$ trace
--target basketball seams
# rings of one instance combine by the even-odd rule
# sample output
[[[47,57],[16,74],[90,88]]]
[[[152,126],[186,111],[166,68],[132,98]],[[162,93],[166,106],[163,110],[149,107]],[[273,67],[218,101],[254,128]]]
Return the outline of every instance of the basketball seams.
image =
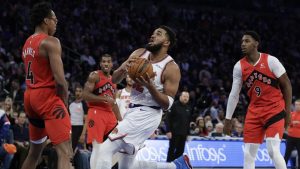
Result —
[[[138,77],[143,76],[144,76],[147,71],[150,77],[153,75],[153,70],[152,65],[147,59],[143,58],[139,58],[129,69],[128,73],[130,77],[134,80]]]
[[[144,59],[140,59],[142,60],[138,60],[138,63],[135,63],[135,67],[138,67],[135,69],[135,73],[133,75],[135,76],[133,76],[135,80],[137,78],[137,74],[139,70],[139,68],[144,61],[145,63]]]

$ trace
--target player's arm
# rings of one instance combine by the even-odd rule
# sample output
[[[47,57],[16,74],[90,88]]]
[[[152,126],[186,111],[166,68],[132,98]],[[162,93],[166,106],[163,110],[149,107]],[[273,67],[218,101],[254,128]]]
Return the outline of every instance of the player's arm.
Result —
[[[65,79],[64,73],[63,64],[61,57],[61,55],[62,51],[60,42],[57,38],[50,36],[44,41],[43,41],[41,45],[43,46],[46,52],[49,59],[50,64],[53,75],[56,83],[57,95],[63,100],[67,107],[68,95],[68,87],[67,82]]]
[[[122,63],[122,64],[118,69],[113,72],[112,78],[112,82],[116,84],[120,83],[125,77],[126,79],[127,73],[127,71],[131,63],[133,62],[144,53],[145,53],[146,49],[142,48],[138,48],[140,49],[135,50],[129,57],[126,61]]]
[[[82,103],[83,113],[84,111],[83,124],[83,129],[81,134],[79,138],[79,143],[83,144],[84,145],[84,149],[86,149],[85,139],[87,128],[88,122],[87,117],[88,107],[85,101],[80,102]]]
[[[78,142],[84,145],[85,143],[85,139],[87,128],[88,123],[87,119],[87,115],[84,115],[83,120],[84,124],[83,122],[83,129],[78,141],[80,141]]]
[[[82,96],[85,101],[90,102],[107,102],[107,97],[102,96],[98,96],[94,94],[93,93],[94,88],[96,83],[100,80],[98,75],[96,71],[92,72],[91,72],[84,86],[83,93],[83,95]]]
[[[285,101],[285,110],[286,114],[285,121],[285,128],[286,126],[286,129],[290,122],[290,114],[291,110],[290,107],[292,103],[292,88],[291,83],[287,74],[288,73],[285,73],[281,76],[280,76],[278,80],[280,85],[281,90],[283,94],[283,97]]]
[[[122,118],[118,105],[116,101],[112,106],[112,109],[118,121],[122,121]],[[118,91],[114,96],[115,99],[117,99],[117,97]]]
[[[228,98],[227,106],[226,111],[226,116],[224,126],[224,134],[229,135],[230,135],[231,129],[231,119],[235,110],[236,107],[239,100],[239,96],[242,86],[242,74],[241,69],[239,61],[234,67],[233,72],[233,79],[232,88]]]
[[[163,93],[159,92],[156,88],[153,83],[148,83],[150,84],[146,86],[154,99],[164,110],[170,109],[173,103],[175,95],[176,95],[178,89],[180,78],[181,80],[181,75],[180,70],[178,66],[175,62],[169,62],[171,63],[167,64],[165,70],[162,75],[163,77],[163,86],[164,90]]]
[[[290,122],[290,107],[292,103],[292,90],[291,83],[284,67],[280,61],[275,57],[273,56],[269,56],[268,58],[268,62],[270,69],[278,79],[279,83],[285,102],[285,110],[286,114],[285,121],[285,128],[286,126],[286,129]]]

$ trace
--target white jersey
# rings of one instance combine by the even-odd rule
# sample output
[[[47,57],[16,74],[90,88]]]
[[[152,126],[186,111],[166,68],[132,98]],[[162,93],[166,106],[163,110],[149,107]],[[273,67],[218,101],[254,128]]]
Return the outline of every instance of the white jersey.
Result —
[[[122,121],[118,124],[117,129],[117,133],[114,132],[110,133],[109,137],[113,142],[113,140],[122,138],[125,142],[135,146],[137,148],[143,144],[145,140],[149,138],[154,132],[160,124],[162,115],[162,109],[155,109],[148,106],[152,106],[161,107],[152,97],[148,89],[140,85],[139,88],[132,88],[131,97],[131,103],[141,105],[137,107],[129,108],[124,117]],[[163,72],[165,68],[168,63],[173,61],[171,56],[167,55],[165,58],[158,62],[152,64],[154,73],[156,71],[156,75],[154,79],[154,83],[157,90],[163,92],[163,84],[161,78]],[[146,51],[141,57],[148,59],[150,55],[150,51]]]
[[[119,98],[116,99],[116,101],[118,105],[119,110],[122,117],[123,118],[129,106],[131,98],[130,100],[131,94],[131,93],[126,90],[126,88],[122,89],[121,89]]]
[[[139,104],[149,106],[160,106],[152,97],[152,96],[146,87],[139,86],[135,84],[132,90],[131,95],[131,103],[135,104]],[[156,75],[153,82],[155,86],[158,91],[163,92],[163,84],[161,80],[161,77],[164,70],[167,64],[173,61],[173,59],[171,56],[167,55],[164,59],[158,62],[154,63],[152,63],[153,69],[153,70],[156,74]],[[150,53],[151,52],[147,51],[140,57],[144,58],[149,59]]]
[[[84,114],[83,105],[82,107],[82,102],[75,102],[75,101],[71,103],[69,107],[70,114],[71,120],[71,125],[74,126],[80,125],[81,127],[83,124]]]

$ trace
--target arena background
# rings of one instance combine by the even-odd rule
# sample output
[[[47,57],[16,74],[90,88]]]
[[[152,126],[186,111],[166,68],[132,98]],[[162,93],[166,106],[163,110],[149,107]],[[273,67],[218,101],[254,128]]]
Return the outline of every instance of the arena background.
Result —
[[[182,78],[179,91],[188,90],[191,96],[190,103],[193,108],[193,117],[190,122],[195,122],[198,116],[214,107],[223,119],[226,108],[226,101],[231,88],[232,74],[233,65],[241,58],[240,41],[242,33],[246,30],[256,30],[260,35],[262,40],[260,51],[274,55],[283,63],[291,80],[293,88],[293,100],[300,97],[299,59],[300,15],[300,1],[294,0],[268,0],[264,1],[258,0],[245,1],[235,0],[176,0],[172,1],[164,0],[145,0],[141,1],[137,0],[60,0],[58,1],[51,1],[59,21],[56,35],[61,41],[63,48],[63,59],[66,77],[70,86],[70,102],[74,96],[74,87],[78,84],[83,85],[89,72],[97,68],[99,56],[104,53],[109,53],[113,55],[115,68],[126,59],[132,50],[144,46],[155,27],[162,25],[171,26],[176,31],[178,39],[177,46],[170,53],[175,59],[181,68]],[[0,101],[3,102],[7,96],[11,96],[14,89],[12,82],[16,79],[20,84],[21,89],[25,90],[23,66],[21,56],[21,50],[25,40],[33,31],[29,23],[28,11],[36,1],[26,0],[2,0],[0,7]],[[239,103],[235,113],[236,117],[242,122],[245,114],[248,101],[246,93],[241,93]],[[23,111],[23,98],[15,98],[13,105],[14,111],[19,112]],[[159,135],[164,135],[164,122],[157,131]],[[191,135],[196,135],[191,127]],[[124,87],[123,82],[119,87]]]

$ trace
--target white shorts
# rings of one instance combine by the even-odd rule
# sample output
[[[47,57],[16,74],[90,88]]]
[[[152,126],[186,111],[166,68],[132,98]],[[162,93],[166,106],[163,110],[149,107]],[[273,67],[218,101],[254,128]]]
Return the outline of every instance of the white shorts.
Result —
[[[133,145],[137,148],[141,146],[144,142],[147,139],[151,136],[158,127],[161,121],[162,115],[162,111],[160,108],[159,110],[155,109],[146,106],[143,106],[139,107],[129,108],[126,113],[123,119],[116,127],[114,131],[109,134],[109,139],[113,141],[114,140],[123,138],[122,139],[127,143],[129,143]]]

